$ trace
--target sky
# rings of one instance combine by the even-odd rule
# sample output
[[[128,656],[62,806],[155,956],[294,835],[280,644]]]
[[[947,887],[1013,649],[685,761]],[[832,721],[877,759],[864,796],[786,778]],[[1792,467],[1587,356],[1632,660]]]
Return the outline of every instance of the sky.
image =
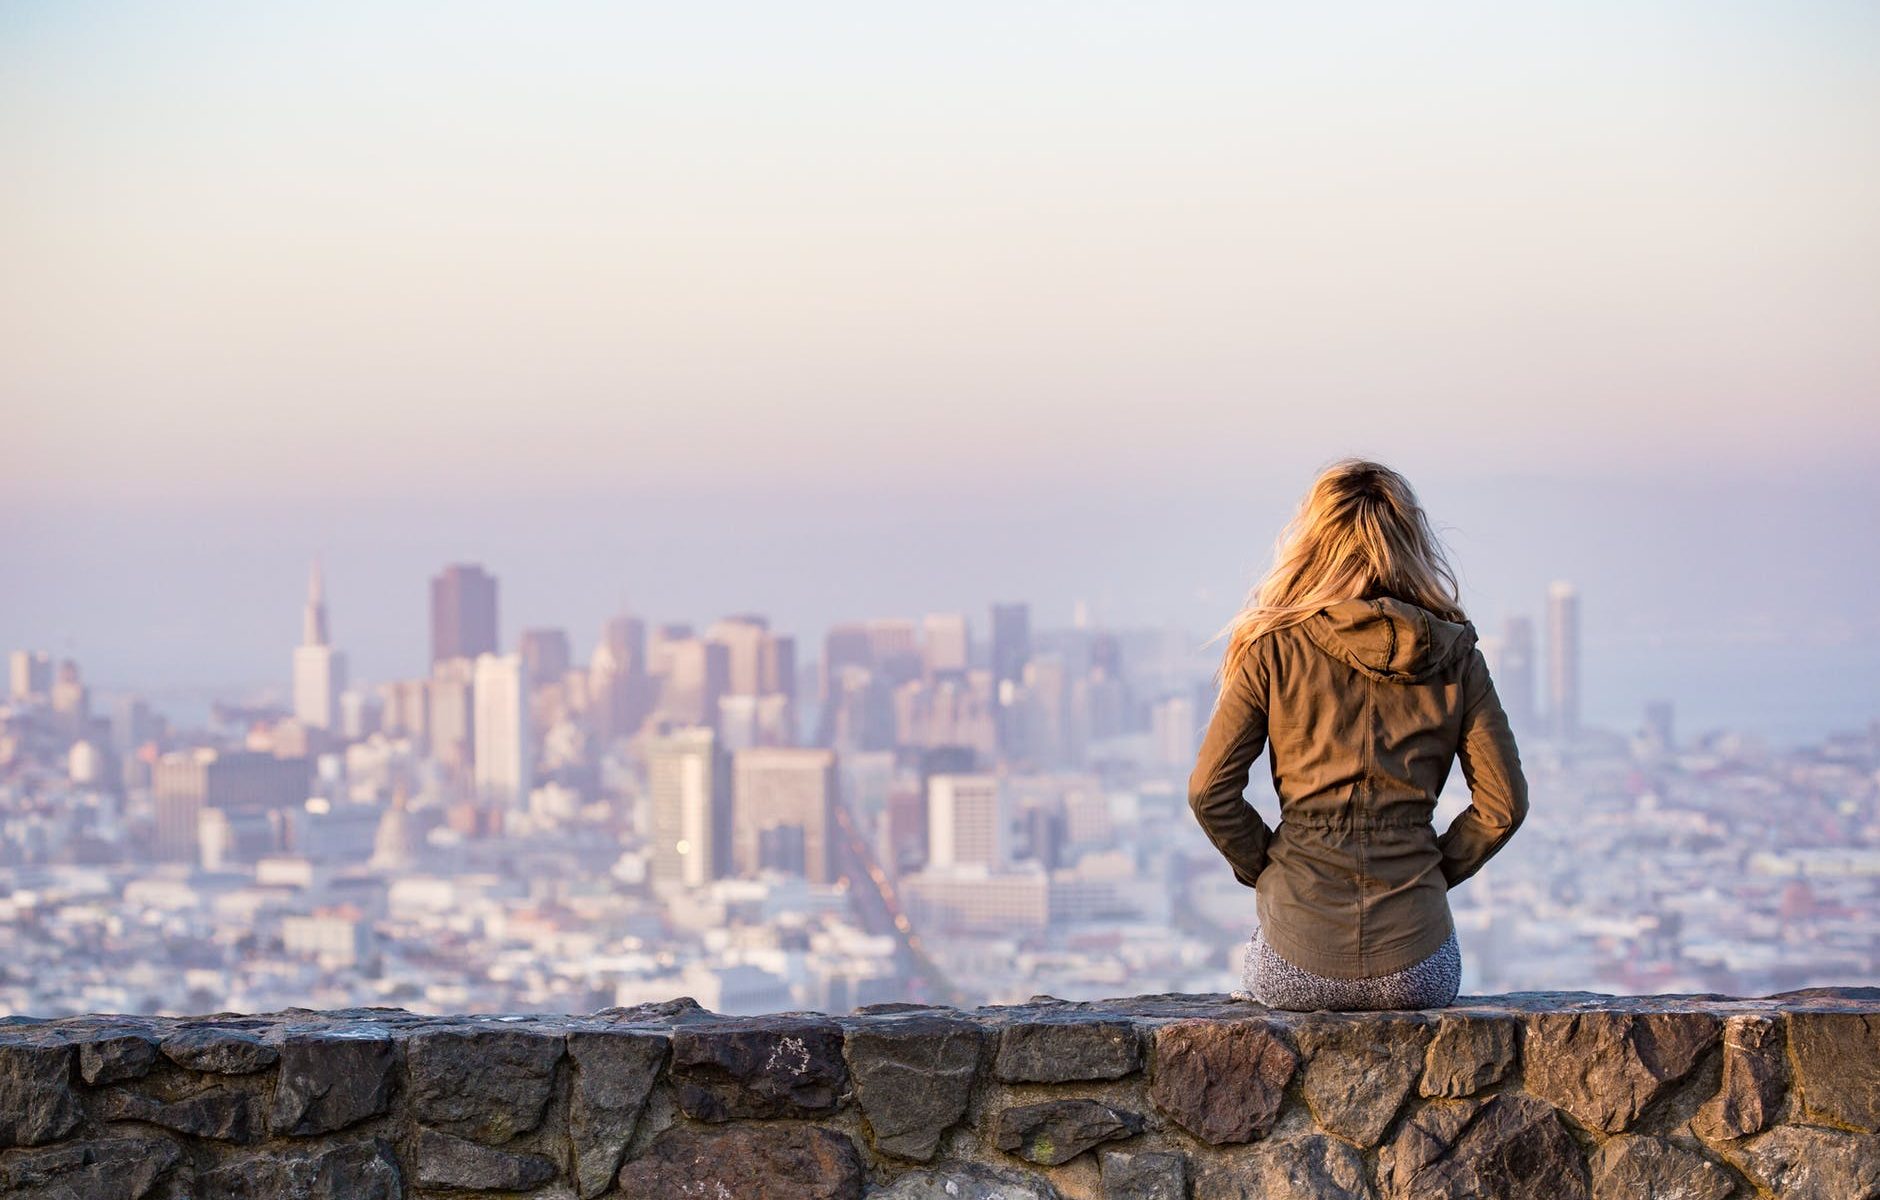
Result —
[[[1215,629],[1266,564],[1274,536],[1318,466],[1356,452],[1403,469],[1449,533],[1479,625],[1539,609],[1554,577],[1583,587],[1589,714],[1634,722],[1643,697],[1671,695],[1698,717],[1800,732],[1880,717],[1880,567],[1871,538],[1880,480],[1880,8],[1855,3],[1274,4],[105,4],[12,2],[0,11],[0,644],[75,654],[103,686],[182,689],[283,684],[309,559],[326,559],[337,634],[373,679],[422,670],[424,580],[446,560],[483,561],[504,580],[504,626],[566,624],[582,646],[619,603],[677,620],[759,608],[810,636],[834,619],[1032,599],[1048,624],[1085,599],[1100,619]]]

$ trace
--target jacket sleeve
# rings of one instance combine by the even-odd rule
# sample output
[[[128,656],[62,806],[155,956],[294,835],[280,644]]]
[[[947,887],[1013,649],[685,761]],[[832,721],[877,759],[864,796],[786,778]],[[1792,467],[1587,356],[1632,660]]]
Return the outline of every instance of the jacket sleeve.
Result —
[[[1464,705],[1457,755],[1473,801],[1438,839],[1444,877],[1451,888],[1470,877],[1501,848],[1525,819],[1528,809],[1527,785],[1510,726],[1480,649],[1475,648],[1462,677]]]
[[[1243,798],[1250,767],[1265,746],[1267,729],[1263,675],[1251,662],[1258,656],[1249,652],[1228,679],[1205,734],[1188,785],[1189,805],[1204,831],[1233,868],[1237,881],[1252,888],[1267,861],[1267,848],[1273,833],[1253,806]]]

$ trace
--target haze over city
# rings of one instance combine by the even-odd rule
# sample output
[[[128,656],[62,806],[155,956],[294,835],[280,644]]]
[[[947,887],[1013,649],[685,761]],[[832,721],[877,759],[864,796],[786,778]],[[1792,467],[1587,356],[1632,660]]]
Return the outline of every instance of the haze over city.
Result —
[[[0,1013],[369,1003],[579,1011],[687,992],[724,1011],[1230,987],[1249,905],[1181,804],[1217,643],[1316,470],[1351,453],[1408,476],[1444,538],[1517,720],[1535,791],[1532,823],[1456,901],[1469,990],[1565,987],[1738,992],[1873,978],[1880,681],[1880,9],[1832,2],[1761,8],[1616,3],[1553,6],[883,5],[480,6],[11,4],[0,27],[0,653]],[[1275,815],[1263,764],[1248,796]]]

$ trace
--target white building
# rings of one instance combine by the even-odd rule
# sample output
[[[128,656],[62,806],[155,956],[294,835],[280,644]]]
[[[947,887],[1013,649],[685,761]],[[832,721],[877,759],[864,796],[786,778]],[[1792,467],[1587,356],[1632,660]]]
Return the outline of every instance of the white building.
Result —
[[[1004,864],[1007,853],[1004,804],[999,779],[988,775],[933,775],[928,782],[929,866],[940,868],[962,865],[979,865],[993,870]]]
[[[649,742],[647,749],[648,780],[653,819],[653,877],[655,881],[700,886],[727,874],[730,866],[730,780],[725,757],[712,730],[698,727],[679,729]]]
[[[304,614],[303,641],[293,653],[293,705],[295,717],[302,725],[325,730],[337,729],[339,719],[339,700],[347,685],[346,658],[330,644],[320,567],[316,561],[310,573],[308,598]]]
[[[529,722],[528,698],[520,656],[483,654],[476,660],[474,679],[473,754],[473,778],[478,795],[487,803],[517,809],[525,804],[532,785],[532,738]]]

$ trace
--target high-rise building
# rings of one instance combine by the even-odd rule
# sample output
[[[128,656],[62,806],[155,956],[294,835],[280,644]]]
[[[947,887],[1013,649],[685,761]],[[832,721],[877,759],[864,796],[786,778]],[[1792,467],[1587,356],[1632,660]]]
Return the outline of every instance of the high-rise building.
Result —
[[[49,694],[53,680],[53,666],[49,655],[42,651],[14,650],[10,657],[10,694],[14,700],[43,699]]]
[[[525,681],[530,688],[553,682],[560,682],[571,666],[572,658],[570,642],[566,630],[547,628],[523,630],[518,639],[518,653],[521,657]]]
[[[964,614],[954,613],[927,614],[923,623],[922,653],[925,672],[929,677],[944,673],[962,674],[968,669],[970,654],[970,635],[967,619]]]
[[[1512,726],[1518,729],[1530,729],[1536,725],[1537,705],[1536,656],[1533,622],[1526,616],[1511,616],[1505,621],[1498,662],[1491,664],[1491,674]]]
[[[748,876],[767,868],[801,876],[813,883],[832,883],[837,873],[834,858],[836,775],[834,752],[824,749],[790,748],[759,748],[739,751],[732,756],[733,788],[733,864],[739,874]]]
[[[474,754],[474,688],[475,666],[471,659],[453,658],[435,662],[427,688],[426,714],[429,727],[429,743],[432,757],[445,766],[456,770],[460,781],[469,770]]]
[[[307,600],[303,617],[303,640],[293,653],[293,708],[296,719],[304,726],[332,731],[338,730],[340,697],[348,687],[345,656],[331,646],[320,565],[316,560],[310,571]]]
[[[499,646],[497,602],[497,580],[478,564],[452,564],[431,580],[432,662],[438,662],[454,658],[476,659],[481,654],[498,652]]]
[[[1170,767],[1192,767],[1199,747],[1200,731],[1195,707],[1191,698],[1175,694],[1154,704],[1151,715],[1152,742],[1157,762]]]
[[[726,695],[753,696],[762,694],[762,665],[763,649],[769,635],[768,620],[760,615],[741,614],[720,619],[707,628],[706,639],[724,646],[727,660]]]
[[[990,775],[935,774],[928,779],[928,865],[939,868],[974,864],[996,870],[1005,863],[1007,851],[1004,808],[999,779]]]
[[[1565,581],[1554,581],[1548,591],[1548,650],[1549,730],[1555,738],[1570,739],[1579,732],[1581,706],[1579,596],[1573,585]]]
[[[306,758],[278,758],[267,753],[201,751],[169,753],[157,761],[152,770],[152,797],[155,819],[153,856],[162,860],[196,861],[204,810],[223,810],[232,824],[245,828],[279,822],[281,810],[305,803],[311,781],[311,764]]]
[[[731,810],[730,771],[712,729],[695,727],[676,730],[648,740],[646,751],[649,796],[652,813],[652,849],[651,876],[654,882],[698,886],[728,875],[730,863]]]
[[[993,604],[991,612],[992,636],[991,657],[995,683],[1016,683],[1022,681],[1024,666],[1031,656],[1031,640],[1029,608],[1025,603]]]
[[[827,631],[824,642],[824,650],[820,666],[822,686],[820,699],[826,710],[831,701],[845,685],[845,672],[850,668],[872,669],[874,664],[868,629],[864,624],[851,622],[834,625]]]
[[[621,614],[604,623],[601,639],[591,658],[588,683],[592,730],[603,740],[631,736],[641,728],[656,699],[655,682],[648,673],[647,629],[643,619]]]
[[[729,653],[723,644],[703,638],[689,638],[665,643],[666,668],[660,690],[659,713],[676,725],[716,725],[720,698],[726,694],[729,671]]]
[[[920,676],[922,667],[921,653],[914,621],[903,618],[877,618],[865,622],[873,668],[890,688]]]
[[[1644,732],[1647,739],[1656,747],[1663,750],[1672,750],[1676,748],[1674,725],[1674,703],[1668,699],[1648,700],[1645,705],[1644,722]]]
[[[479,800],[492,807],[519,808],[526,804],[532,784],[532,739],[529,724],[528,692],[519,655],[485,654],[476,659],[474,675],[474,734],[473,777]]]

